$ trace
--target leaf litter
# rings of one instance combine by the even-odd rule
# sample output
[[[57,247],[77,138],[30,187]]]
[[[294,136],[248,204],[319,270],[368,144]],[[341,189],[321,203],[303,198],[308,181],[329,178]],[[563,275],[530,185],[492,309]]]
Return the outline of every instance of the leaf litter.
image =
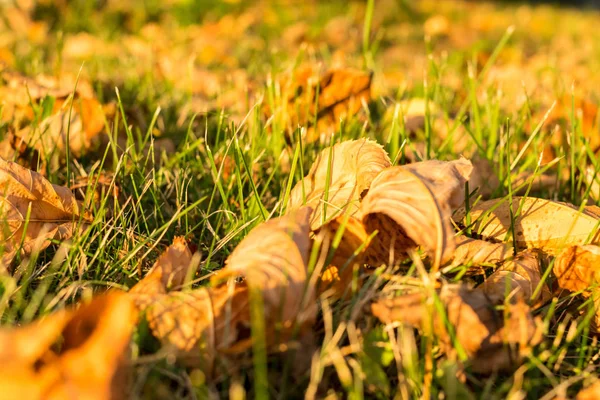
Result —
[[[238,155],[215,149],[227,169],[215,174],[214,190],[228,205],[224,219],[241,223],[225,235],[206,222],[220,249],[232,250],[222,266],[211,245],[202,247],[204,262],[194,246],[195,236],[180,237],[181,224],[169,228],[175,238],[145,275],[127,294],[113,290],[25,325],[0,331],[2,369],[0,387],[8,398],[124,398],[130,396],[129,368],[145,364],[145,357],[166,357],[166,376],[175,363],[184,366],[185,383],[213,386],[232,377],[231,395],[241,375],[260,381],[257,357],[296,356],[295,363],[310,371],[309,393],[330,394],[335,390],[312,383],[326,378],[350,393],[355,389],[348,383],[365,378],[367,392],[389,395],[391,381],[411,395],[430,394],[432,380],[476,386],[501,374],[514,374],[513,391],[524,397],[518,381],[533,363],[553,364],[553,373],[563,373],[563,361],[573,359],[561,343],[592,335],[592,345],[582,342],[581,353],[594,348],[598,326],[598,212],[586,198],[595,199],[597,107],[589,94],[576,90],[561,97],[551,113],[529,99],[551,99],[550,79],[535,80],[548,54],[530,56],[509,46],[494,66],[485,67],[497,55],[484,47],[468,64],[471,88],[450,71],[441,93],[428,99],[428,75],[416,94],[397,85],[421,85],[424,70],[437,68],[438,54],[423,55],[404,43],[415,32],[410,25],[389,28],[383,36],[364,37],[360,64],[348,54],[358,52],[362,25],[349,16],[331,20],[319,34],[304,23],[289,26],[271,46],[301,46],[312,62],[323,50],[330,65],[295,60],[295,67],[252,82],[244,61],[249,54],[266,53],[267,44],[259,35],[262,6],[250,6],[235,16],[211,16],[215,21],[168,36],[159,22],[139,27],[139,36],[127,35],[122,47],[90,34],[67,34],[63,56],[66,69],[96,53],[145,61],[123,71],[123,80],[130,74],[155,74],[186,94],[186,105],[165,118],[161,115],[146,128],[157,145],[169,119],[176,118],[178,130],[191,115],[200,112],[203,129],[218,123],[217,138],[187,133],[196,143],[183,149],[169,139],[162,157],[152,157],[152,164],[172,163],[166,169],[141,169],[129,177],[87,174],[82,165],[103,140],[113,143],[114,163],[137,163],[136,145],[145,152],[152,148],[132,126],[114,127],[115,108],[83,77],[61,74],[31,78],[12,70],[13,56],[0,47],[0,58],[12,67],[2,66],[2,159],[0,169],[3,177],[3,268],[8,279],[22,277],[20,268],[41,258],[38,274],[65,274],[51,269],[61,252],[53,254],[51,244],[59,243],[89,262],[120,263],[97,252],[69,246],[86,235],[111,236],[114,222],[128,219],[123,209],[141,196],[127,194],[127,179],[146,181],[142,193],[155,184],[153,173],[174,184],[177,202],[164,208],[181,210],[189,201],[181,194],[189,175],[172,169],[174,157],[190,163],[193,150],[215,164],[212,152],[226,120],[245,122],[234,137],[286,134],[287,166],[276,166],[265,186],[276,187],[277,167],[289,174],[287,205],[264,194],[260,173],[267,151],[237,147]],[[438,51],[475,45],[478,34],[500,31],[507,19],[489,6],[456,3],[457,9],[478,8],[456,27],[446,15],[448,5],[422,2],[417,28]],[[485,149],[478,106],[485,100],[485,118],[511,112],[529,115],[521,128],[529,135],[539,121],[547,118],[543,129],[524,146],[509,142],[521,134],[502,131],[499,141]],[[0,28],[12,27],[2,43],[42,40],[49,31],[45,22],[30,19],[28,2],[17,2]],[[587,80],[569,51],[581,42],[582,53],[589,53],[591,38],[548,39],[561,56],[552,55],[562,80]],[[518,171],[502,159],[514,147],[520,151],[542,148],[535,174],[531,163]],[[98,233],[90,210],[99,209],[110,194],[115,200],[105,232]],[[544,34],[546,15],[523,6],[518,11],[534,33]],[[362,347],[393,348],[393,355],[381,366],[366,362]],[[594,398],[598,390],[587,366],[583,373],[578,398]],[[35,297],[44,307],[87,287],[83,280],[55,298]],[[145,325],[161,347],[158,353],[138,341]],[[253,198],[224,199],[236,186],[253,188]],[[538,171],[551,159],[559,162],[571,150],[568,167]],[[559,189],[563,179],[570,183],[566,196],[535,197]],[[419,361],[417,347],[434,343],[432,354]],[[366,128],[389,129],[388,133],[365,139]],[[252,118],[241,117],[255,99],[258,106]],[[456,364],[451,376],[441,376],[446,361]],[[314,161],[304,178],[294,167]],[[149,222],[136,208],[134,221],[141,226]],[[567,386],[552,382],[554,392],[565,396]],[[378,30],[387,21],[378,15],[371,21]],[[126,258],[144,266],[147,260],[137,254]],[[437,151],[445,145],[464,158]],[[241,232],[244,237],[237,246],[227,244]],[[578,143],[592,151],[575,156]],[[246,375],[239,372],[254,362],[255,370]],[[367,358],[378,363],[377,351],[370,350]],[[83,179],[70,181],[73,167]],[[384,343],[365,343],[377,334]],[[247,171],[245,155],[252,157],[251,172]],[[209,205],[202,218],[213,221]],[[470,102],[468,113],[460,112],[464,101]],[[225,109],[230,115],[210,119]],[[111,137],[118,132],[139,137]],[[260,208],[260,218],[246,219]],[[304,150],[291,157],[298,144]],[[330,47],[318,49],[319,39]],[[480,68],[489,75],[475,77]],[[128,200],[118,199],[123,188]],[[572,204],[555,200],[570,197]],[[99,182],[101,189],[87,191]],[[435,368],[437,377],[426,377]]]

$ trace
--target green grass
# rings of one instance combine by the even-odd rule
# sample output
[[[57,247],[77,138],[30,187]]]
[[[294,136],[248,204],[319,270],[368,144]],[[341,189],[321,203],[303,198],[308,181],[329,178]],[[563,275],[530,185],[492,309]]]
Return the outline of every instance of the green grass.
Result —
[[[284,213],[291,189],[306,173],[321,148],[350,138],[369,137],[384,145],[395,164],[431,159],[453,160],[463,155],[489,161],[500,183],[493,196],[510,200],[518,192],[578,205],[599,204],[600,196],[584,178],[587,166],[593,166],[594,178],[600,169],[597,156],[598,120],[590,129],[576,111],[570,85],[575,81],[577,95],[598,102],[599,33],[592,27],[600,21],[600,14],[545,6],[537,8],[500,3],[494,5],[398,1],[336,2],[291,2],[284,6],[227,1],[138,2],[125,6],[94,6],[74,1],[64,8],[47,3],[30,12],[47,25],[48,33],[37,42],[26,33],[12,32],[4,20],[0,29],[9,38],[0,50],[10,53],[9,66],[27,75],[67,73],[89,80],[102,103],[114,102],[116,111],[105,123],[106,144],[77,158],[67,151],[58,168],[47,160],[45,173],[50,182],[67,186],[81,176],[90,176],[82,195],[91,199],[101,174],[111,174],[110,185],[92,208],[94,219],[88,232],[19,261],[14,273],[0,274],[0,323],[5,326],[21,325],[110,288],[128,289],[133,286],[175,236],[184,236],[199,247],[202,258],[190,285],[203,285],[255,225]],[[186,369],[161,353],[149,358],[157,344],[142,323],[134,336],[134,398],[194,398],[238,396],[243,392],[250,398],[303,398],[306,391],[320,398],[414,398],[429,390],[433,398],[505,398],[509,395],[548,399],[560,394],[571,396],[598,376],[599,341],[589,331],[591,302],[576,305],[574,296],[556,298],[533,312],[545,319],[545,338],[516,371],[490,376],[475,375],[467,369],[463,381],[456,377],[456,365],[441,358],[437,342],[405,327],[385,327],[368,314],[368,304],[382,291],[403,288],[388,278],[391,271],[380,268],[346,300],[335,303],[319,299],[319,318],[314,330],[316,348],[300,375],[285,354],[267,354],[260,339],[255,341],[252,355],[234,372],[212,380],[197,370]],[[286,107],[277,78],[304,63],[336,64],[342,57],[346,66],[374,70],[375,78],[367,119],[340,121],[336,134],[320,142],[306,143],[299,129],[288,131],[280,114],[264,112]],[[157,63],[170,59],[176,66],[188,61],[188,72],[204,68],[223,80],[214,94],[196,93],[182,82],[199,83],[186,77],[157,72]],[[107,45],[85,59],[66,53],[64,45],[76,32],[89,32]],[[399,103],[416,98],[425,99],[424,126],[416,132],[408,131]],[[125,40],[150,35],[149,22],[163,29],[149,42],[158,48],[149,60],[136,56]],[[450,34],[424,38],[423,22],[438,12],[449,16]],[[567,95],[570,111],[557,122],[563,131],[557,137],[548,123],[550,105]],[[284,33],[296,22],[306,23],[305,44],[284,42]],[[557,177],[557,189],[537,188],[532,181],[543,173]],[[252,335],[263,336],[262,309],[254,301]],[[251,88],[234,88],[233,72],[242,70]],[[529,93],[519,82],[530,77],[545,84]],[[431,388],[425,390],[426,360],[434,360]],[[190,35],[191,26],[219,22],[223,24]],[[210,103],[210,112],[185,108],[195,101]],[[175,151],[163,151],[157,143],[166,137],[174,143]],[[529,180],[517,184],[515,178],[524,170],[533,174]],[[554,162],[540,162],[541,153],[552,149]],[[468,197],[467,209],[475,206],[481,197],[477,192]],[[220,97],[234,92],[236,102],[219,104]],[[408,265],[408,275],[420,278],[419,265]],[[344,40],[333,38],[336,17]],[[0,133],[7,136],[11,122],[2,122]],[[250,22],[242,32],[234,32],[246,17]],[[490,80],[491,73],[506,72],[506,78]],[[576,72],[565,58],[578,58]],[[553,283],[550,264],[543,279]],[[513,28],[515,12],[524,17]],[[508,74],[512,65],[524,74]],[[313,268],[319,251],[313,251],[311,260]],[[560,28],[549,34],[548,23]],[[229,25],[222,18],[239,18]],[[117,186],[120,197],[110,195]],[[537,55],[543,61],[528,62]]]

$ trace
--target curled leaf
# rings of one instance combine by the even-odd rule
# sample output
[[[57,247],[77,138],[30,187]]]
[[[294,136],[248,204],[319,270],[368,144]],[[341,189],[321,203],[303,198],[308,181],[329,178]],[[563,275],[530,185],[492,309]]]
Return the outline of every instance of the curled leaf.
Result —
[[[450,357],[462,354],[467,357],[474,372],[486,374],[509,369],[519,364],[522,356],[528,352],[530,347],[541,341],[541,320],[532,317],[527,306],[522,301],[507,306],[504,316],[494,308],[483,291],[469,289],[463,286],[444,286],[438,297],[444,307],[444,314],[435,307],[428,308],[434,313],[429,316],[426,302],[427,296],[423,291],[389,299],[381,300],[373,304],[371,308],[374,315],[384,323],[401,322],[424,330],[431,316],[433,320],[433,333],[437,338],[443,351]]]
[[[279,218],[272,219],[256,227],[236,248],[226,261],[226,267],[210,280],[216,285],[228,278],[243,277],[249,289],[259,291],[263,299],[266,317],[277,320],[289,328],[294,321],[312,323],[315,311],[312,300],[307,303],[307,299],[311,299],[314,294],[306,285],[308,256],[311,244],[309,237],[310,228],[309,221],[312,209],[305,207]],[[312,304],[308,308],[304,304]]]
[[[361,211],[367,232],[379,231],[369,250],[369,261],[376,264],[388,262],[391,248],[395,256],[404,254],[406,250],[418,245],[424,248],[437,266],[451,259],[455,246],[453,229],[451,223],[451,209],[461,204],[464,199],[464,184],[468,178],[469,161],[442,162],[434,160],[401,167],[392,167],[381,172],[373,182],[361,205]]]
[[[71,398],[86,399],[126,399],[127,376],[124,361],[136,318],[135,308],[126,295],[119,293],[112,293],[101,296],[73,311],[58,312],[45,319],[20,328],[0,330],[0,390],[3,399],[67,399]]]
[[[288,207],[292,210],[296,209],[305,204],[314,209],[311,219],[311,227],[314,231],[331,219],[345,213],[356,216],[359,211],[359,201],[367,190],[378,173],[391,165],[389,158],[382,146],[375,142],[367,139],[346,141],[324,149],[317,157],[306,177],[296,184],[291,192]]]
[[[492,302],[496,304],[501,304],[507,299],[513,300],[518,299],[527,302],[538,303],[547,301],[550,297],[550,293],[548,287],[541,281],[542,273],[539,256],[531,252],[524,252],[517,255],[514,259],[507,261],[491,275],[486,279],[481,288],[489,297]],[[535,291],[540,287],[537,295],[533,298]]]
[[[216,353],[235,353],[247,350],[252,344],[250,333],[250,305],[251,293],[261,294],[265,321],[267,346],[271,347],[292,337],[296,322],[300,327],[301,334],[314,321],[316,310],[314,302],[314,292],[307,284],[307,263],[310,246],[309,231],[310,208],[303,208],[283,217],[270,220],[258,226],[241,242],[228,259],[225,267],[211,279],[212,287],[203,287],[188,291],[167,291],[169,286],[176,286],[182,282],[190,263],[191,255],[182,238],[177,238],[159,259],[148,276],[131,290],[131,294],[140,308],[144,311],[153,334],[167,346],[175,350],[179,357],[210,372]]]
[[[507,242],[514,241],[518,249],[534,248],[539,249],[549,254],[557,254],[565,245],[583,244],[588,240],[594,243],[600,240],[600,236],[598,232],[599,218],[585,209],[581,212],[571,205],[538,198],[526,197],[513,197],[512,204],[505,200],[498,199],[481,202],[475,205],[470,211],[470,217],[473,222],[473,230],[487,240],[493,240],[499,242]],[[466,225],[465,209],[460,209],[453,218],[458,224]],[[514,232],[510,231],[514,225]]]
[[[85,227],[91,220],[90,215],[84,211],[68,188],[52,184],[38,173],[24,168],[13,162],[8,162],[0,159],[0,208],[2,212],[2,229],[0,233],[0,241],[5,249],[2,258],[3,265],[8,265],[20,249],[22,255],[29,255],[35,250],[42,250],[49,246],[51,240],[65,240],[71,237],[77,228]]]

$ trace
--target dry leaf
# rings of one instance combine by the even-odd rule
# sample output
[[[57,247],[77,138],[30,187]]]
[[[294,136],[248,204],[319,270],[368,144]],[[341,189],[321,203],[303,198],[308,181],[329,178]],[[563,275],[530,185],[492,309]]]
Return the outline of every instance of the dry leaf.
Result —
[[[483,273],[483,269],[475,267],[488,266],[493,266],[501,263],[508,258],[513,256],[513,251],[512,247],[502,243],[493,243],[481,240],[473,239],[463,236],[455,238],[456,246],[452,263],[451,268],[462,265],[468,265],[472,267],[467,270],[466,274],[471,275],[477,273]]]
[[[100,297],[74,311],[64,311],[58,312],[42,320],[20,328],[0,330],[0,390],[3,399],[99,399],[126,399],[127,376],[124,363],[131,334],[135,325],[136,315],[134,307],[126,295],[114,292]]]
[[[154,336],[158,338],[169,348],[174,350],[178,358],[188,364],[202,367],[207,372],[211,372],[217,352],[226,353],[233,353],[247,350],[251,346],[250,329],[250,312],[248,291],[245,285],[238,285],[230,289],[225,285],[217,288],[200,288],[189,291],[177,291],[166,294],[155,295],[145,310],[145,315]]]
[[[318,232],[327,237],[328,242],[333,241],[340,229],[343,229],[343,234],[340,239],[339,243],[333,252],[329,266],[321,273],[319,291],[321,293],[331,290],[331,297],[335,300],[352,294],[351,286],[353,279],[355,268],[359,268],[363,265],[365,252],[369,245],[370,241],[369,237],[361,221],[352,217],[347,218],[343,217],[338,217],[322,227]]]
[[[588,239],[593,243],[599,240],[598,229],[598,218],[586,210],[581,213],[571,205],[538,198],[513,197],[512,206],[512,213],[514,217],[515,241],[518,249],[534,248],[542,250],[549,254],[555,254],[560,251],[563,245],[584,244]],[[481,235],[484,239],[505,242],[511,241],[509,233],[511,226],[511,215],[508,201],[501,199],[494,199],[476,204],[470,211],[471,221],[474,221],[473,231]],[[465,226],[465,213],[463,208],[454,217],[455,223]],[[522,204],[521,212],[517,211]]]
[[[70,79],[67,75],[60,81],[51,77],[41,75],[33,79],[4,68],[0,70],[0,77],[4,84],[0,86],[0,96],[3,106],[2,119],[11,123],[11,128],[22,145],[43,155],[42,161],[51,158],[54,165],[61,162],[68,143],[69,149],[75,156],[79,156],[89,149],[97,142],[99,133],[104,129],[105,119],[104,109],[94,96],[91,85],[84,80]],[[47,96],[54,99],[50,113],[42,120],[38,122],[32,104],[38,108]],[[71,96],[77,80],[77,86],[73,101]],[[19,148],[15,147],[14,152],[18,154]]]
[[[169,347],[174,348],[179,357],[210,371],[217,353],[237,353],[247,350],[252,344],[250,333],[250,295],[252,291],[261,295],[265,320],[267,344],[270,348],[291,338],[294,332],[294,324],[298,323],[302,334],[314,322],[316,311],[313,290],[307,287],[307,264],[310,245],[308,220],[311,212],[311,208],[303,208],[283,217],[272,219],[258,226],[241,242],[228,259],[225,267],[212,278],[213,287],[204,287],[188,291],[172,291],[167,293],[168,287],[181,284],[189,266],[191,255],[182,238],[178,238],[157,261],[152,271],[130,291],[139,307],[144,311],[153,334]],[[239,277],[244,277],[243,282],[236,282]]]
[[[3,222],[1,240],[4,247],[3,264],[8,266],[20,248],[22,255],[29,255],[35,250],[42,250],[49,246],[51,240],[65,240],[71,237],[76,229],[85,227],[91,220],[91,216],[81,208],[71,191],[67,188],[52,184],[38,173],[24,168],[13,162],[8,162],[0,159],[0,204],[3,214]]]
[[[311,206],[314,210],[311,220],[311,228],[315,230],[334,217],[339,216],[345,213],[356,216],[359,211],[359,202],[369,188],[371,183],[378,173],[391,165],[389,158],[382,146],[375,142],[367,139],[359,139],[340,143],[322,150],[313,164],[306,177],[295,185],[291,192],[288,207],[291,211],[303,205],[306,198],[306,205]],[[330,170],[329,192],[325,191],[327,187],[328,170]],[[326,206],[326,215],[323,214]]]
[[[495,310],[483,291],[469,289],[463,286],[444,286],[439,296],[440,300],[445,307],[445,318],[433,306],[433,332],[440,342],[441,349],[449,356],[454,358],[457,350],[453,342],[452,335],[469,360],[474,372],[487,374],[512,368],[519,363],[521,358],[530,348],[541,340],[541,320],[532,317],[527,306],[521,302],[507,306],[505,315]],[[427,296],[423,291],[394,298],[379,301],[371,305],[373,314],[384,323],[402,322],[424,330],[428,320],[427,303]],[[451,335],[444,321],[446,317],[454,333]]]
[[[573,292],[580,292],[587,297],[590,295],[590,290],[594,290],[600,281],[600,247],[593,245],[586,245],[584,246],[571,246],[563,250],[556,258],[553,268],[553,272],[556,277],[559,287]]]
[[[128,292],[133,295],[136,303],[138,307],[142,308],[152,302],[154,297],[159,294],[165,294],[171,288],[179,288],[183,283],[192,260],[192,254],[187,245],[185,238],[181,237],[176,237],[172,245],[167,248],[156,261],[152,269],[146,276]]]
[[[543,272],[541,268],[539,256],[531,252],[524,252],[519,254],[512,260],[507,261],[491,275],[486,279],[481,288],[488,296],[493,303],[498,304],[503,304],[507,298],[513,302],[517,299],[534,304],[538,303],[542,303],[550,299],[551,295],[547,286],[544,282],[539,292],[534,299],[533,294],[540,284]]]
[[[453,229],[451,223],[451,210],[464,202],[464,185],[470,172],[470,163],[465,160],[446,162],[434,160],[401,167],[392,167],[381,172],[373,182],[361,205],[361,211],[367,232],[380,232],[373,240],[368,252],[367,261],[373,264],[388,263],[391,249],[395,258],[405,253],[407,249],[420,245],[428,252],[435,265],[439,266],[451,259],[455,246]]]
[[[596,382],[586,388],[579,391],[576,397],[576,400],[596,400],[600,399],[600,381],[596,381]]]
[[[305,139],[308,143],[318,140],[322,134],[328,136],[339,129],[339,123],[341,119],[347,119],[358,113],[364,105],[369,102],[371,98],[370,89],[372,77],[372,73],[349,69],[331,69],[319,77],[317,72],[311,66],[294,72],[294,81],[289,79],[282,84],[284,93],[287,93],[288,109],[288,126],[293,132],[298,126],[309,127]],[[313,125],[316,119],[317,125]]]
[[[243,277],[248,288],[260,292],[262,296],[267,320],[279,321],[285,329],[289,329],[295,321],[302,325],[312,323],[315,317],[314,296],[313,290],[307,286],[307,265],[311,242],[309,238],[310,227],[309,220],[312,210],[307,206],[279,218],[272,219],[256,227],[235,249],[226,262],[226,266],[210,280],[214,283],[219,283],[225,279]]]
[[[559,288],[574,292],[580,292],[583,297],[587,298],[591,297],[595,311],[595,315],[590,326],[593,332],[600,333],[600,294],[598,287],[600,275],[598,271],[600,259],[600,247],[593,245],[577,246],[579,245],[566,248],[556,257],[553,269],[557,282]]]
[[[183,237],[176,237],[172,245],[163,252],[147,275],[129,291],[138,309],[143,312],[153,335],[159,339],[183,361],[201,367],[207,372],[211,371],[217,351],[243,351],[250,346],[249,333],[250,325],[248,292],[245,283],[230,287],[226,285],[215,288],[200,288],[188,291],[169,291],[173,288],[179,288],[183,283],[192,262],[192,253]]]

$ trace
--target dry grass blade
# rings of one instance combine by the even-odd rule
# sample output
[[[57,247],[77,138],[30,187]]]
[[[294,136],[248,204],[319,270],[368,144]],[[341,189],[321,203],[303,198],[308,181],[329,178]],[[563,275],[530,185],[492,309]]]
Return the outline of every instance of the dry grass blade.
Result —
[[[499,305],[507,300],[513,301],[520,300],[534,304],[546,302],[551,296],[550,291],[544,282],[537,296],[533,299],[533,294],[541,282],[542,274],[539,255],[531,252],[524,252],[517,255],[514,259],[507,261],[491,275],[486,279],[481,288],[489,297],[492,302]]]
[[[0,159],[0,205],[3,215],[3,224],[0,239],[4,247],[3,264],[8,266],[20,248],[22,256],[30,254],[35,250],[41,250],[49,246],[51,240],[66,240],[72,236],[77,227],[85,227],[91,220],[90,215],[81,209],[80,205],[68,188],[52,184],[38,173],[24,168],[13,162],[8,162]]]
[[[421,245],[433,260],[434,266],[438,266],[450,260],[455,247],[453,229],[451,223],[451,209],[464,201],[464,184],[466,179],[455,165],[461,165],[468,169],[468,161],[462,161],[446,163],[438,161],[430,161],[402,167],[392,167],[381,172],[373,182],[361,205],[363,221],[368,232],[379,231],[369,250],[369,262],[375,264],[387,263],[392,249],[395,257],[405,254],[406,250]]]
[[[126,399],[126,386],[128,378],[124,363],[131,334],[135,325],[136,315],[134,307],[126,295],[119,293],[111,293],[100,297],[74,311],[64,311],[56,313],[45,319],[21,328],[0,330],[0,390],[3,399],[103,399]]]
[[[390,159],[382,146],[375,142],[367,139],[361,139],[343,142],[322,150],[313,164],[306,177],[295,185],[291,192],[288,205],[291,210],[297,209],[304,204],[304,197],[307,205],[313,207],[314,211],[311,217],[311,227],[314,231],[331,219],[344,213],[355,216],[359,211],[359,202],[365,191],[369,189],[371,183],[378,173],[391,165]]]
[[[438,340],[443,351],[451,358],[455,358],[462,353],[466,356],[474,372],[487,374],[509,369],[519,364],[522,356],[528,352],[530,347],[541,341],[541,320],[532,317],[527,306],[521,302],[507,306],[504,316],[494,308],[483,291],[469,289],[463,286],[444,286],[438,296],[444,306],[445,314],[434,310],[433,321],[434,333]],[[372,304],[372,313],[384,323],[401,322],[423,329],[429,318],[425,302],[427,297],[423,291],[380,301]]]
[[[571,205],[538,198],[532,198],[514,197],[511,206],[507,201],[495,199],[476,204],[470,211],[471,220],[475,221],[473,229],[485,239],[501,242],[510,241],[511,237],[509,234],[514,223],[513,237],[518,249],[535,248],[550,254],[557,254],[564,245],[584,244],[590,238],[592,243],[599,241],[598,225],[599,219],[594,215],[586,210],[581,213]],[[465,213],[463,209],[455,214],[454,220],[460,224],[465,224]],[[511,221],[511,209],[514,217],[514,221]],[[490,215],[487,210],[492,210]]]

